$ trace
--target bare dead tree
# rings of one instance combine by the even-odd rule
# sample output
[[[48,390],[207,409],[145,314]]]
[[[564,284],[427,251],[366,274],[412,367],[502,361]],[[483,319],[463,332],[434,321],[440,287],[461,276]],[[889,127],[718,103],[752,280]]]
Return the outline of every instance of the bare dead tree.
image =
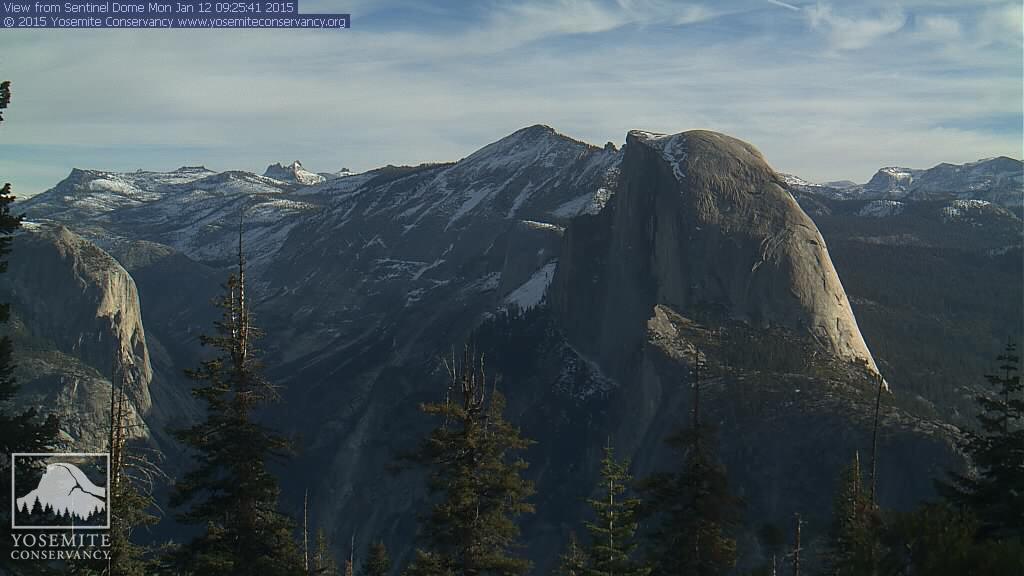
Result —
[[[870,478],[870,503],[873,508],[876,504],[877,468],[878,444],[878,432],[880,420],[880,404],[883,391],[886,387],[884,378],[878,373],[877,378],[878,385],[877,386],[876,399],[872,437],[872,448]]]

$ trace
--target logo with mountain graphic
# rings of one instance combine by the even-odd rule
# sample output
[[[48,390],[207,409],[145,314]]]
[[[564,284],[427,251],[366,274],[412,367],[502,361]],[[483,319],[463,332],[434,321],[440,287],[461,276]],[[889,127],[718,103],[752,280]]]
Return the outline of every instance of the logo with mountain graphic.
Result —
[[[110,525],[109,496],[107,488],[109,484],[109,455],[105,453],[12,453],[12,529],[108,529]]]

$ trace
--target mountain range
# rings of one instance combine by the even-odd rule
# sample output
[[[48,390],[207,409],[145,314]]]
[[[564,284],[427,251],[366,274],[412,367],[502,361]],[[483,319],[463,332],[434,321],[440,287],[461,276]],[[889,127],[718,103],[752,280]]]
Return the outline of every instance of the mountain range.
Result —
[[[29,221],[15,243],[10,272],[1,282],[11,299],[24,402],[59,410],[69,444],[102,449],[103,397],[109,397],[110,362],[118,346],[134,359],[132,402],[144,437],[167,453],[172,473],[180,454],[165,429],[196,416],[182,372],[203,358],[198,335],[210,331],[215,312],[210,302],[229,272],[242,226],[269,377],[283,387],[282,403],[265,416],[296,439],[301,451],[284,476],[285,500],[296,507],[308,489],[317,522],[338,542],[385,540],[393,550],[408,551],[426,495],[417,474],[392,475],[393,458],[411,447],[426,425],[415,407],[445,393],[439,358],[469,340],[482,351],[509,399],[509,418],[539,443],[527,454],[538,489],[537,514],[525,520],[526,552],[540,570],[548,568],[584,510],[604,443],[612,440],[640,477],[665,467],[672,455],[661,441],[688,419],[694,357],[708,369],[702,408],[719,431],[722,457],[745,504],[745,549],[756,550],[753,533],[764,522],[786,523],[795,511],[807,516],[809,541],[824,535],[837,472],[856,450],[867,450],[878,375],[887,383],[880,440],[879,494],[885,504],[904,508],[931,494],[931,479],[963,461],[953,446],[989,361],[1006,337],[1022,335],[1022,163],[1007,157],[927,170],[883,169],[865,185],[817,185],[774,171],[752,145],[707,130],[668,135],[632,130],[623,147],[589,145],[541,125],[524,128],[456,162],[316,174],[295,163],[271,165],[264,174],[185,167],[166,173],[75,170],[54,188],[17,205]]]
[[[915,169],[900,167],[885,167],[878,170],[868,182],[861,185],[848,181],[831,182],[823,184],[814,184],[793,175],[782,176],[793,187],[840,199],[894,200],[933,200],[954,199],[983,201],[1018,209],[1024,207],[1024,196],[1020,193],[1024,185],[1024,169],[1020,160],[1002,156],[959,165],[943,163],[928,169]]]

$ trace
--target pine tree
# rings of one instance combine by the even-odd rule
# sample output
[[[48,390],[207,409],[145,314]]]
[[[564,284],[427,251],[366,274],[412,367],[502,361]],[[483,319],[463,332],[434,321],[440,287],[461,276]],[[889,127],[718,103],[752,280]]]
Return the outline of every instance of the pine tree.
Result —
[[[532,483],[521,478],[528,464],[515,454],[526,449],[532,443],[503,418],[504,398],[497,390],[488,391],[482,358],[478,361],[466,348],[461,366],[446,362],[450,381],[445,402],[423,404],[420,411],[441,420],[413,458],[428,468],[431,491],[439,497],[423,527],[424,544],[405,573],[416,576],[455,573],[468,576],[499,574],[509,576],[528,572],[530,563],[514,554],[520,532],[516,522],[518,515],[532,512],[534,507],[526,501],[533,493]]]
[[[645,482],[649,505],[656,524],[649,536],[651,561],[654,572],[660,576],[713,576],[726,573],[736,564],[736,541],[728,535],[738,521],[740,501],[730,493],[725,467],[717,461],[713,447],[715,442],[713,431],[701,422],[700,415],[701,370],[704,366],[704,358],[700,350],[695,350],[692,425],[669,438],[668,443],[682,456],[680,469],[676,472],[655,474]]]
[[[263,377],[255,346],[259,331],[252,325],[245,279],[245,262],[242,253],[240,231],[238,271],[229,278],[219,304],[222,314],[214,336],[204,336],[201,341],[219,354],[188,374],[197,384],[192,394],[206,405],[206,420],[176,434],[178,439],[194,451],[196,464],[174,487],[172,505],[187,509],[178,516],[183,523],[203,525],[203,533],[182,549],[178,561],[196,574],[248,575],[257,574],[270,576],[302,573],[302,554],[292,535],[294,523],[276,508],[280,492],[277,479],[268,470],[269,460],[286,456],[288,446],[285,439],[255,419],[254,411],[276,398],[273,388]]]
[[[835,500],[829,546],[830,570],[834,576],[870,576],[877,573],[877,566],[881,551],[878,539],[878,523],[876,510],[871,502],[870,488],[864,485],[860,467],[859,454],[855,454],[854,460],[843,472]]]
[[[309,564],[308,570],[308,574],[316,576],[339,576],[338,565],[333,555],[330,550],[330,545],[325,532],[318,528],[315,543],[315,549]]]
[[[587,567],[587,554],[584,548],[580,546],[575,533],[571,533],[566,549],[560,558],[559,564],[555,572],[555,576],[583,576]]]
[[[19,389],[13,373],[13,344],[9,336],[3,335],[0,339],[0,494],[11,495],[11,454],[16,452],[29,453],[51,452],[56,442],[59,427],[56,417],[50,413],[44,420],[34,408],[18,412],[9,406]],[[6,272],[8,267],[7,257],[10,253],[14,234],[21,227],[22,217],[11,214],[11,206],[15,199],[9,183],[5,183],[0,190],[0,273]],[[30,478],[40,466],[29,461],[27,467],[19,464],[16,481],[19,486],[29,485],[34,479]],[[11,540],[3,537],[0,541],[0,573],[7,567],[14,568],[10,555]],[[0,85],[0,111],[6,109],[11,100],[10,81],[2,81]],[[11,506],[0,506],[0,526],[11,526]],[[0,325],[6,325],[10,317],[10,308],[8,303],[0,303]],[[4,119],[0,114],[0,123]]]
[[[930,502],[908,512],[895,512],[887,524],[885,534],[885,554],[881,562],[880,575],[914,575],[943,576],[1019,574],[1024,566],[1024,543],[1020,539],[988,540],[977,540],[979,525],[976,517],[967,509],[959,509],[944,502]]]
[[[392,564],[386,547],[383,542],[378,541],[372,544],[369,549],[367,555],[367,559],[361,572],[362,576],[387,576],[390,571]]]
[[[451,568],[452,562],[446,557],[438,553],[426,551],[422,549],[417,549],[413,560],[403,573],[404,576],[455,576],[456,572]]]
[[[991,539],[1024,538],[1024,438],[1024,401],[1016,345],[1011,341],[997,358],[1001,374],[989,374],[984,377],[995,388],[993,396],[981,395],[976,397],[980,410],[977,416],[980,430],[966,432],[963,447],[977,473],[973,475],[951,474],[951,482],[939,485],[940,492],[953,504],[969,509],[980,521],[979,536]]]
[[[597,497],[587,500],[597,519],[585,524],[591,540],[587,553],[588,561],[583,572],[585,576],[646,576],[651,570],[635,562],[632,557],[637,546],[636,533],[638,526],[638,515],[641,503],[637,498],[623,496],[632,482],[627,463],[620,463],[615,459],[613,447],[609,444],[604,450],[604,456],[601,462],[601,480]]]

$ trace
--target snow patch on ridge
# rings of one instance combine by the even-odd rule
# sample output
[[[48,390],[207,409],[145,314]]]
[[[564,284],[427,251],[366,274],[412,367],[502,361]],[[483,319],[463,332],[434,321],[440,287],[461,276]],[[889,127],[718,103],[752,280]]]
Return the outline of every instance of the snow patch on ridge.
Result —
[[[527,220],[522,220],[523,224],[530,229],[552,231],[561,234],[564,232],[565,228],[561,226],[549,223]]]
[[[534,273],[531,278],[510,293],[504,300],[507,305],[515,304],[520,310],[526,310],[537,306],[542,300],[553,278],[557,265],[557,260],[552,260]]]
[[[777,173],[782,178],[783,182],[790,186],[805,187],[820,188],[824,187],[822,185],[810,182],[792,174],[784,173]]]
[[[551,215],[562,218],[571,218],[580,215],[595,215],[601,212],[614,193],[610,189],[602,187],[591,193],[583,194],[564,203],[551,212]]]
[[[966,220],[971,213],[980,211],[991,205],[991,202],[974,199],[968,199],[964,200],[956,200],[942,208],[943,220],[947,222],[962,220]]]
[[[629,133],[660,153],[662,157],[671,167],[677,181],[682,182],[686,176],[681,164],[686,157],[686,138],[684,134],[667,135],[639,130],[634,130]]]
[[[902,202],[893,200],[875,200],[868,203],[857,212],[857,216],[879,218],[899,215],[903,212],[905,207]]]

